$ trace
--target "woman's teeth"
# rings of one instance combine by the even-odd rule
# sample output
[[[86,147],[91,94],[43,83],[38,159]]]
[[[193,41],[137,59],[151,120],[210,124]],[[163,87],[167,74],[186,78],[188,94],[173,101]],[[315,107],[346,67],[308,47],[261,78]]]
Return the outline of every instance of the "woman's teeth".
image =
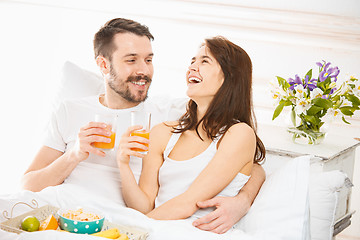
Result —
[[[194,77],[190,77],[189,80],[190,83],[200,83],[202,80],[199,79]]]

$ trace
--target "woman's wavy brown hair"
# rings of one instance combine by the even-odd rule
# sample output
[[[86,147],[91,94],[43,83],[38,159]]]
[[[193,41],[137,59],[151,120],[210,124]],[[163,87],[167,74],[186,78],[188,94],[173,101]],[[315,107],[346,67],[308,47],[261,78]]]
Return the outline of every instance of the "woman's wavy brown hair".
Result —
[[[252,98],[252,65],[251,60],[247,53],[240,47],[220,35],[209,39],[205,39],[205,45],[220,65],[224,76],[224,82],[215,95],[206,112],[202,119],[197,122],[197,105],[193,100],[189,100],[186,113],[179,119],[179,126],[173,128],[173,132],[180,133],[189,130],[195,130],[201,139],[198,129],[201,123],[203,129],[207,134],[207,136],[213,140],[220,134],[224,134],[231,126],[239,122],[247,123],[254,131],[256,135],[256,149],[254,157],[254,162],[260,163],[265,157],[265,148],[262,142],[256,133],[256,121],[253,109]]]

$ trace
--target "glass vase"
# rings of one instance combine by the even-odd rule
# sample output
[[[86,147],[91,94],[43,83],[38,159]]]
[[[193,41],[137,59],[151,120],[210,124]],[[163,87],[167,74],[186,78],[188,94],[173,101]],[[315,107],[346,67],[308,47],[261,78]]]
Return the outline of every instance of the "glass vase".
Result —
[[[296,115],[291,117],[292,121],[292,123],[287,129],[291,136],[291,138],[294,143],[306,145],[316,145],[322,143],[325,138],[326,137],[328,128],[326,123],[321,123],[323,124],[319,127],[320,126],[315,126],[311,123],[305,121],[298,116]]]

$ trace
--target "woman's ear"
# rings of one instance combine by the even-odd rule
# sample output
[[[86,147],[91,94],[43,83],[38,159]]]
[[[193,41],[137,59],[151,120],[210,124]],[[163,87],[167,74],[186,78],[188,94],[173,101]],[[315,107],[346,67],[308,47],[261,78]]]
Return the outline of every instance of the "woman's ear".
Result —
[[[104,76],[108,74],[109,74],[110,70],[110,63],[106,58],[102,56],[98,56],[96,59],[97,66],[98,66],[100,70],[103,75]]]

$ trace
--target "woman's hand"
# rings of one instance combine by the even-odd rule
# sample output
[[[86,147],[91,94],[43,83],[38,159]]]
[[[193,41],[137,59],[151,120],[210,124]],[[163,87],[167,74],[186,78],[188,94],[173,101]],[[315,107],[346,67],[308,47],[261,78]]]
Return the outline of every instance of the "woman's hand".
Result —
[[[143,128],[142,127],[138,125],[134,126],[130,126],[121,137],[118,148],[116,157],[118,165],[123,164],[128,164],[130,160],[130,156],[134,156],[137,157],[142,158],[146,155],[145,154],[134,150],[132,149],[136,148],[144,150],[144,152],[148,152],[148,148],[145,144],[149,145],[149,140],[143,137],[135,136],[131,136],[131,132],[132,133]]]

